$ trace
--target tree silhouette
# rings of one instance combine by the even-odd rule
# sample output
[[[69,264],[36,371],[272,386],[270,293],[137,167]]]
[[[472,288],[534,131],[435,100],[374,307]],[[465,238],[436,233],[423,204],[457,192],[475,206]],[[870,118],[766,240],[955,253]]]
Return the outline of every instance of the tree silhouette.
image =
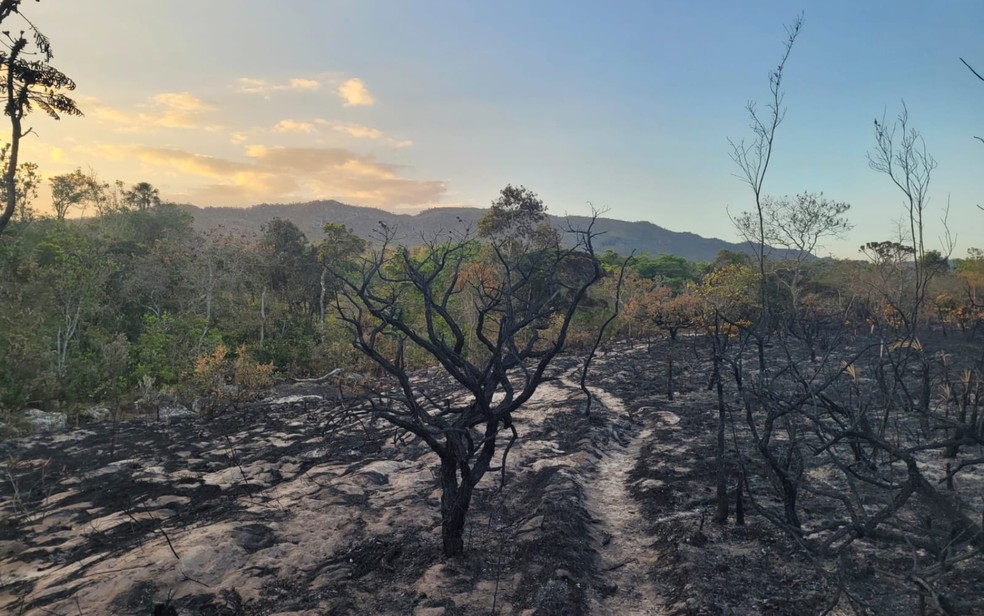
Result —
[[[131,207],[138,210],[145,210],[157,206],[161,204],[159,190],[147,182],[139,182],[123,193],[124,201]]]
[[[0,36],[4,49],[0,50],[0,93],[4,100],[4,114],[9,118],[11,126],[10,144],[2,180],[6,198],[0,217],[0,233],[6,227],[17,208],[17,173],[21,138],[30,133],[30,128],[24,129],[23,118],[36,107],[47,113],[52,118],[59,119],[61,115],[82,115],[76,103],[62,92],[75,89],[75,83],[60,71],[49,64],[53,56],[49,40],[28,20],[22,17],[28,27],[15,36],[10,29],[3,30]],[[19,14],[20,0],[0,0],[0,25],[4,25],[13,14]]]

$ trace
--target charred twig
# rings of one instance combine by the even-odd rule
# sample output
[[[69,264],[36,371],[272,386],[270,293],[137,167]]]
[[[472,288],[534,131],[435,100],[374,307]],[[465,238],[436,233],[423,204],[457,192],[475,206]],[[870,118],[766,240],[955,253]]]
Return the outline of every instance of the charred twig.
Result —
[[[614,301],[614,309],[612,313],[601,326],[585,359],[579,382],[580,389],[586,396],[585,415],[589,417],[593,397],[586,383],[589,367],[594,356],[603,339],[605,333],[608,327],[619,315],[621,304],[621,294],[626,268],[635,255],[633,250],[628,257],[624,260],[619,270],[619,275],[616,287]]]

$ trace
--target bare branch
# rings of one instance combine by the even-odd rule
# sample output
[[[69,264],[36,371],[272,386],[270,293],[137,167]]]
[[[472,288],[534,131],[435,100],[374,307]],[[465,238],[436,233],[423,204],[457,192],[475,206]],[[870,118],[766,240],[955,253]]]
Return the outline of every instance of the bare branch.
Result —
[[[963,58],[959,58],[962,63],[976,76],[979,80],[984,81],[984,77],[979,73],[967,62]]]

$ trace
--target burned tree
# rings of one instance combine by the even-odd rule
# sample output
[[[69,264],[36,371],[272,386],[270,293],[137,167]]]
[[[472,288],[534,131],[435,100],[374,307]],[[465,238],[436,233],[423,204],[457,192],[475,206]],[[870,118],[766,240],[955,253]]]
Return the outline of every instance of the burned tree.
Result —
[[[922,236],[930,176],[935,166],[918,133],[908,127],[905,109],[894,126],[876,120],[872,168],[887,175],[904,195],[905,226],[896,241],[870,242],[861,247],[873,262],[853,267],[855,291],[849,316],[871,327],[840,333],[840,345],[807,362],[809,340],[788,336],[776,336],[767,380],[735,378],[746,413],[741,456],[751,509],[783,531],[813,558],[835,594],[830,605],[842,600],[858,611],[870,611],[878,593],[889,587],[905,613],[970,614],[984,607],[977,595],[984,549],[979,480],[983,458],[981,353],[975,345],[944,344],[923,313],[930,278],[939,270],[943,255],[925,247]]]
[[[776,68],[769,72],[770,97],[764,114],[760,113],[753,102],[749,102],[746,108],[749,115],[750,124],[754,137],[750,142],[729,140],[732,158],[739,170],[736,176],[750,187],[754,196],[756,209],[754,214],[757,219],[753,240],[749,242],[756,256],[760,279],[759,293],[760,311],[756,332],[760,374],[764,375],[766,371],[764,347],[771,328],[770,313],[766,271],[766,248],[767,244],[764,197],[764,182],[773,156],[776,133],[785,116],[783,82],[786,63],[803,25],[803,19],[800,15],[786,30],[787,37],[782,55]]]
[[[556,234],[516,232],[488,234],[488,241],[480,242],[466,230],[430,240],[417,251],[398,244],[394,230],[383,227],[379,244],[366,253],[357,269],[335,272],[340,285],[335,307],[354,335],[354,346],[376,363],[396,385],[397,393],[369,397],[364,407],[377,417],[422,439],[440,460],[442,536],[444,555],[454,557],[464,553],[463,533],[473,491],[487,472],[504,468],[509,451],[519,436],[513,419],[545,379],[548,366],[562,349],[575,313],[602,271],[593,251],[591,229],[576,231],[575,247],[563,249]],[[460,394],[435,399],[413,378],[408,357],[422,352],[437,362],[456,383]]]

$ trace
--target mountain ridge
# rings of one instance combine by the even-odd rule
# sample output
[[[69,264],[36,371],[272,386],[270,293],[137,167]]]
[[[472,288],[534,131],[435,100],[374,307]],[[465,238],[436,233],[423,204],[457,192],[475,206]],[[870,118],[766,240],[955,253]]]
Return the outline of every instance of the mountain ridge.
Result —
[[[399,229],[401,239],[411,244],[418,243],[440,231],[465,226],[474,231],[488,209],[465,207],[432,208],[413,214],[399,214],[376,208],[350,205],[331,199],[291,204],[259,204],[245,208],[180,205],[182,209],[193,216],[195,228],[201,231],[220,226],[232,231],[259,232],[266,223],[275,218],[289,220],[298,226],[312,242],[322,237],[322,224],[329,221],[344,224],[361,237],[370,238],[380,223]],[[593,229],[599,233],[593,243],[598,254],[610,249],[626,256],[631,252],[654,255],[669,254],[695,261],[711,262],[722,249],[752,254],[748,244],[728,242],[717,238],[706,238],[695,233],[672,231],[648,221],[626,221],[599,216]],[[551,224],[562,230],[568,227],[585,228],[591,218],[586,216],[550,216]]]

